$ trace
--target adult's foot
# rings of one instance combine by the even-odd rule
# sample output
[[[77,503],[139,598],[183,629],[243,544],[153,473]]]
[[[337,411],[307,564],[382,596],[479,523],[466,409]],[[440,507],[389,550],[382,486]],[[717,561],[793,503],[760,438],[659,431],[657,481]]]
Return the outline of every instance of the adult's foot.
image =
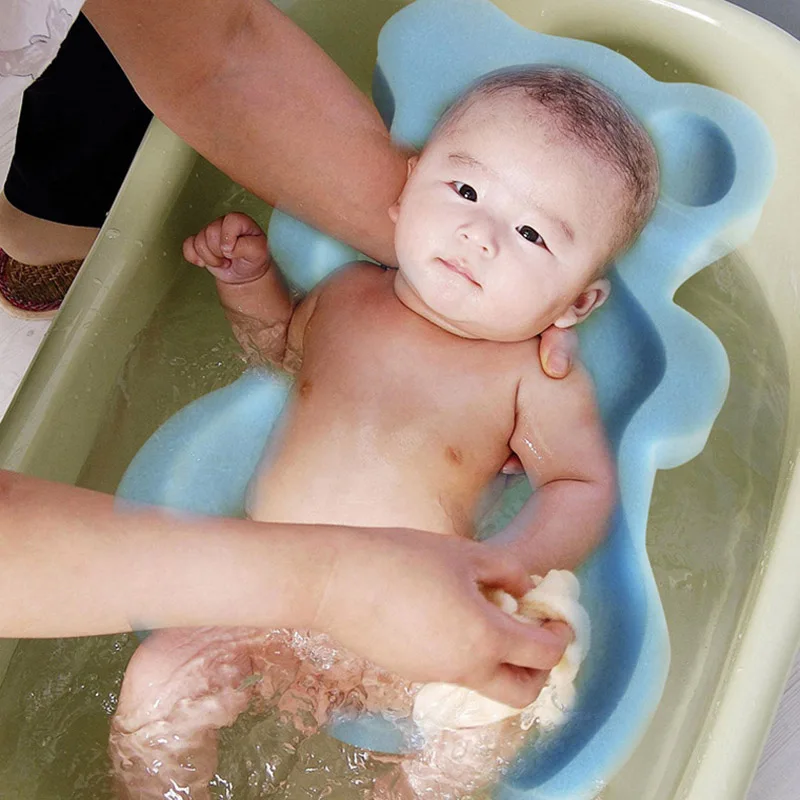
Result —
[[[12,316],[24,319],[51,319],[59,309],[83,262],[81,259],[40,266],[32,266],[13,259],[0,248],[0,309]]]

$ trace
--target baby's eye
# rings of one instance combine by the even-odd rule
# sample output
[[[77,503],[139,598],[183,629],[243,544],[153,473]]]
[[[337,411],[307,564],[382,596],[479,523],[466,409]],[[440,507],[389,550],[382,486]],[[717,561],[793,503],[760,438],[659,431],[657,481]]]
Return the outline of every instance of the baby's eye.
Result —
[[[476,190],[471,186],[462,182],[454,181],[453,186],[460,195],[471,202],[476,202],[478,198]]]
[[[545,245],[543,238],[535,229],[527,225],[521,225],[516,230],[526,240],[538,245]]]

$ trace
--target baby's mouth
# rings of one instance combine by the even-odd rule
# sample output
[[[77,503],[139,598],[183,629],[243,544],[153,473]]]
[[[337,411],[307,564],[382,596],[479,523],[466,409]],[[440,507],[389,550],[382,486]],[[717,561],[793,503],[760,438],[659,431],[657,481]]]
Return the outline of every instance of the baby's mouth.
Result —
[[[448,269],[460,275],[476,286],[481,287],[481,285],[473,276],[470,270],[464,263],[457,259],[446,259],[438,256],[436,260],[443,264]]]

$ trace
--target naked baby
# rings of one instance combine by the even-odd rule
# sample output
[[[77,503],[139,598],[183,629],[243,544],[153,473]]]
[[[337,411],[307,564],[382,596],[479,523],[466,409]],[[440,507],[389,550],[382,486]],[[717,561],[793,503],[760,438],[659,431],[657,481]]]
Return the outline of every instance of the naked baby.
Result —
[[[603,303],[609,292],[606,268],[637,236],[653,209],[658,193],[658,162],[648,134],[607,90],[568,69],[531,67],[495,74],[477,84],[444,115],[421,154],[410,159],[407,185],[390,213],[396,224],[397,270],[366,263],[350,263],[295,304],[270,256],[264,234],[250,218],[234,213],[216,221],[183,244],[186,259],[211,271],[237,337],[249,355],[295,374],[293,393],[276,436],[251,484],[248,513],[256,520],[420,529],[470,538],[484,489],[510,459],[517,457],[536,491],[517,517],[491,541],[514,552],[532,574],[577,567],[603,537],[615,498],[614,470],[588,376],[578,368],[562,381],[549,380],[540,368],[538,335],[549,326],[575,326]],[[136,797],[204,797],[216,763],[216,730],[232,723],[254,696],[279,697],[310,674],[297,637],[289,632],[205,629],[158,631],[142,644],[129,663],[113,724],[111,750],[120,790]],[[455,797],[494,777],[498,752],[508,758],[521,739],[508,720],[485,729],[445,733],[399,763],[395,782],[374,791],[387,797]],[[382,687],[373,707],[410,708],[410,687],[348,653],[320,672],[310,729],[324,724],[369,677]],[[435,751],[480,742],[483,759],[462,756],[448,768]],[[390,626],[393,612],[376,597],[368,613],[381,615]]]

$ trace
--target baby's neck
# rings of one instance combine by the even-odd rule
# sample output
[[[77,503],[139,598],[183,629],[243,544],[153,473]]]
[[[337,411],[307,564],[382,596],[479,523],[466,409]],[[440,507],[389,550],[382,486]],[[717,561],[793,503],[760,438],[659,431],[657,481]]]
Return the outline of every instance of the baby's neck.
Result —
[[[444,332],[468,340],[480,340],[480,338],[462,331],[449,321],[437,314],[434,310],[429,308],[410,284],[406,281],[402,271],[396,270],[394,275],[393,288],[396,297],[407,309]]]

